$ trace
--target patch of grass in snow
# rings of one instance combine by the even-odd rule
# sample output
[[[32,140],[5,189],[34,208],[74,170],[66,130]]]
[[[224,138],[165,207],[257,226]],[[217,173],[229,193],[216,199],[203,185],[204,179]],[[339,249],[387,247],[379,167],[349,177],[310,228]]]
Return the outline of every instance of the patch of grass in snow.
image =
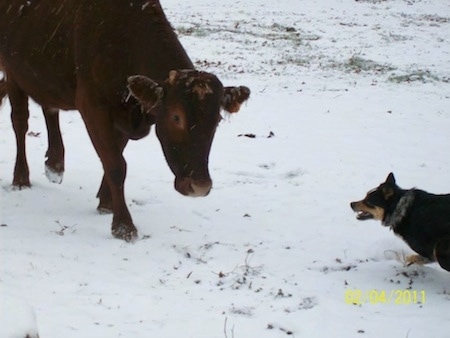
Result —
[[[209,29],[202,28],[200,24],[193,24],[190,26],[181,26],[176,28],[176,31],[178,35],[190,36],[201,37],[205,37],[209,35],[210,33]]]
[[[400,34],[395,34],[391,32],[388,33],[390,34],[381,34],[381,35],[383,39],[384,40],[389,43],[396,42],[401,42],[406,41],[413,40],[413,38],[414,37]]]
[[[406,83],[417,82],[426,83],[435,81],[438,82],[442,81],[443,82],[449,82],[449,79],[445,77],[441,78],[427,70],[416,70],[406,74],[398,75],[393,74],[387,79],[391,82],[398,83]]]
[[[380,3],[386,2],[388,0],[356,0],[356,2],[361,3],[379,4]]]
[[[355,55],[348,59],[345,63],[337,64],[337,69],[342,67],[345,71],[358,73],[363,72],[373,72],[379,74],[383,74],[396,69],[395,67],[389,64],[384,64],[378,63],[374,61],[360,57],[360,56]]]
[[[438,15],[432,14],[426,14],[420,16],[420,20],[428,21],[436,23],[448,23],[450,22],[450,18],[448,17],[443,17]]]
[[[265,25],[254,21],[244,22],[237,22],[232,25],[228,24],[224,25],[220,23],[216,24],[208,23],[207,25],[202,23],[193,23],[187,26],[180,26],[176,28],[177,33],[181,35],[199,37],[203,37],[215,34],[220,34],[222,39],[232,41],[238,40],[246,45],[250,45],[255,43],[260,39],[265,40],[264,45],[267,45],[268,41],[272,41],[277,43],[285,41],[289,41],[295,46],[303,45],[307,41],[315,41],[320,39],[320,36],[313,34],[308,34],[292,26],[283,25],[275,22],[271,25]]]
[[[288,55],[284,57],[283,56],[283,61],[288,64],[296,65],[301,67],[305,67],[310,65],[311,64],[311,60],[306,58],[303,58],[299,56]]]
[[[253,314],[255,309],[253,307],[245,306],[237,307],[234,305],[233,304],[229,311],[233,314],[242,316],[251,317]]]
[[[400,84],[412,82],[425,83],[434,81],[449,82],[449,77],[440,77],[428,71],[411,71],[402,67],[386,62],[379,62],[365,58],[357,54],[346,60],[337,60],[332,57],[333,54],[323,49],[326,44],[326,31],[324,43],[314,44],[323,37],[302,26],[302,21],[284,23],[282,17],[277,17],[275,21],[254,20],[252,13],[240,13],[246,15],[246,19],[231,18],[215,20],[204,20],[201,15],[195,15],[187,18],[177,26],[176,30],[179,35],[201,40],[208,38],[216,40],[218,50],[226,50],[233,54],[233,58],[226,58],[210,56],[208,60],[202,59],[194,61],[199,68],[215,72],[219,75],[232,73],[237,74],[248,73],[256,75],[268,74],[272,77],[286,76],[294,74],[305,69],[320,69],[324,71],[336,71],[352,75],[357,74],[362,76],[385,75],[389,76],[387,81]],[[432,14],[414,15],[402,13],[395,13],[401,26],[418,25],[438,26],[450,23],[450,18]],[[382,39],[389,43],[401,42],[416,39],[412,34],[398,34],[395,30],[391,30],[387,33],[381,33]],[[358,2],[377,4],[387,2],[382,0],[358,0]],[[252,55],[253,62],[248,62],[247,55]]]
[[[450,18],[448,17],[443,17],[436,14],[429,14],[415,15],[403,13],[399,14],[403,19],[402,26],[407,27],[413,24],[419,26],[423,26],[424,22],[429,24],[430,26],[434,26],[439,27],[440,24],[446,24],[450,22]]]

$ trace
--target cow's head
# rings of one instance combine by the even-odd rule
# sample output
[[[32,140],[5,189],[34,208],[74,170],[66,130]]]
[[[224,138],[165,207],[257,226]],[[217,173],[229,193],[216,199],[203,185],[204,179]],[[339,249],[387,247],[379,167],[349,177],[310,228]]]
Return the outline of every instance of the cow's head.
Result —
[[[230,113],[238,112],[242,103],[248,99],[251,91],[246,87],[224,87],[217,77],[209,73],[192,70],[170,71],[167,81],[159,84],[148,78],[140,75],[133,76],[128,79],[128,87],[131,93],[138,101],[146,113],[156,114],[156,131],[168,164],[175,176],[175,189],[183,195],[194,196],[205,196],[211,191],[212,183],[208,168],[208,159],[213,138],[218,124],[222,118],[220,112],[222,108]]]

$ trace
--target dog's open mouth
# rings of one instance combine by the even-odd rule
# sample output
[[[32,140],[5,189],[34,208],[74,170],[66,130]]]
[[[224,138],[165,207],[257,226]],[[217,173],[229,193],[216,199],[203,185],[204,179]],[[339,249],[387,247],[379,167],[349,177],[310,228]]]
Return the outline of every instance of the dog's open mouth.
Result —
[[[368,208],[369,207],[365,205],[364,201],[360,201],[358,202],[351,202],[350,205],[351,209],[355,212],[357,213],[356,218],[359,220],[366,220],[373,219],[376,217],[372,213],[365,210],[363,210]]]
[[[364,211],[358,211],[357,214],[356,218],[359,220],[364,220],[373,219],[373,215],[371,213]]]

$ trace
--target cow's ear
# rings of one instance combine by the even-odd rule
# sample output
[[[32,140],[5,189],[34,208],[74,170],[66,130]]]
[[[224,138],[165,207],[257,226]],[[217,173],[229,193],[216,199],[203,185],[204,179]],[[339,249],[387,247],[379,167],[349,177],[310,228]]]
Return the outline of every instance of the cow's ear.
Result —
[[[164,95],[164,91],[162,87],[157,83],[151,79],[147,77],[139,75],[136,75],[128,77],[128,88],[132,96],[141,104],[144,111],[148,112],[159,103],[162,99]]]
[[[239,111],[241,104],[249,98],[250,94],[250,88],[243,86],[238,87],[224,87],[224,90],[222,100],[222,108],[226,111],[230,113],[235,113]]]

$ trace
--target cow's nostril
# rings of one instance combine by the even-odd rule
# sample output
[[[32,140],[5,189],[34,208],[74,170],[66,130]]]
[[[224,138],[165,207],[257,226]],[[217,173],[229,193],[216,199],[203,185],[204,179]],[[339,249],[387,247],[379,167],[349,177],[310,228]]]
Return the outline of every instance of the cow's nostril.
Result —
[[[180,178],[176,177],[175,182],[175,189],[182,194],[187,196],[196,197],[207,196],[210,191],[212,187],[212,181],[209,179],[200,179],[196,180],[189,177]]]

